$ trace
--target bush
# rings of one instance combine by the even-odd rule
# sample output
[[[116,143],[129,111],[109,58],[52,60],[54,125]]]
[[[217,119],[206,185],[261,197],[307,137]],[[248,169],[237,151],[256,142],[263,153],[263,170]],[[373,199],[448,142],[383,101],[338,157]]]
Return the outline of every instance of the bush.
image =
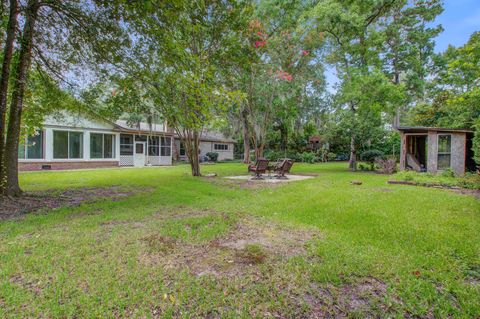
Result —
[[[364,163],[359,163],[358,168],[362,171],[371,171],[372,169],[373,168],[369,165],[363,164]]]
[[[361,155],[361,160],[370,164],[371,168],[371,170],[374,170],[375,160],[378,158],[382,158],[384,157],[384,153],[382,151],[374,149],[363,152]]]
[[[392,157],[386,158],[384,158],[378,157],[375,162],[378,167],[380,172],[384,174],[392,174],[396,172],[397,168],[397,164],[396,159]]]
[[[327,154],[327,160],[330,161],[335,161],[337,157],[337,154],[336,154],[332,152],[331,152]]]
[[[264,155],[264,157],[270,161],[277,161],[281,159],[285,158],[285,152],[277,151],[266,151]]]
[[[442,177],[455,177],[455,173],[454,172],[451,168],[446,168],[448,169],[443,170],[441,174]]]
[[[316,155],[314,153],[310,152],[305,152],[301,154],[301,161],[307,163],[314,163],[316,158]]]
[[[208,152],[207,154],[206,152],[206,157],[207,157],[209,161],[213,162],[217,162],[219,154],[215,152]]]

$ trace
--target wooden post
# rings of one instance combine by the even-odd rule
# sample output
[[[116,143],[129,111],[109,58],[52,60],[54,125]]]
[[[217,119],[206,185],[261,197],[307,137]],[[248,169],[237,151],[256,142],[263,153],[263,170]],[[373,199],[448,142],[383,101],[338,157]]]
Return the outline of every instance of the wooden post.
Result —
[[[400,132],[401,143],[400,148],[400,170],[405,170],[406,168],[406,161],[407,143],[407,135],[402,132]]]

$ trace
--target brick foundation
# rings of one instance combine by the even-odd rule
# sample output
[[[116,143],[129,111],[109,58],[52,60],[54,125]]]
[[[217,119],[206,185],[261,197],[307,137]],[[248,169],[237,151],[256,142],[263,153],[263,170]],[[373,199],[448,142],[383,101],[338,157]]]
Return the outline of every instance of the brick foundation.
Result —
[[[97,168],[118,167],[120,162],[116,161],[80,161],[78,162],[19,162],[18,165],[19,171],[29,171],[48,170],[48,168],[41,168],[45,166],[50,166],[49,170],[58,170],[81,169]]]

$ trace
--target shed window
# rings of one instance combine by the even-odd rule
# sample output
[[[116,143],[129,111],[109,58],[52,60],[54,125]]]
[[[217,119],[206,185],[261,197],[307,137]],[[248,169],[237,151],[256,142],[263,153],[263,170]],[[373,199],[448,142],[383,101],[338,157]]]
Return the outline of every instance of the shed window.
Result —
[[[120,137],[120,155],[128,156],[129,155],[133,155],[133,146],[134,142],[133,135],[123,134],[121,134]]]
[[[228,150],[228,144],[214,144],[214,149],[217,150]]]
[[[115,150],[115,136],[111,134],[91,133],[90,136],[90,158],[114,158]]]
[[[450,168],[451,164],[451,135],[439,135],[438,138],[438,153],[437,168],[440,170]]]
[[[56,159],[74,159],[83,158],[83,132],[63,131],[53,131],[53,138],[54,141],[53,146],[53,157]]]
[[[35,135],[25,138],[25,140],[20,143],[18,151],[18,159],[43,159],[43,131],[36,131]]]

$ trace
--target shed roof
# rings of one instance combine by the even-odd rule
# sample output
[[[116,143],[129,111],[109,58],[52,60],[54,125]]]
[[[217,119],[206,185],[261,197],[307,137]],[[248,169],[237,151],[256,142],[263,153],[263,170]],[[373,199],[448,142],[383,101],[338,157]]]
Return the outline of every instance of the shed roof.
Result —
[[[434,127],[414,126],[400,126],[394,128],[401,132],[410,133],[426,133],[430,131],[439,132],[453,132],[468,133],[472,133],[475,131],[471,129],[455,128],[446,128]]]
[[[320,142],[324,139],[322,137],[318,135],[313,135],[315,136],[311,136],[309,139],[309,142]]]

